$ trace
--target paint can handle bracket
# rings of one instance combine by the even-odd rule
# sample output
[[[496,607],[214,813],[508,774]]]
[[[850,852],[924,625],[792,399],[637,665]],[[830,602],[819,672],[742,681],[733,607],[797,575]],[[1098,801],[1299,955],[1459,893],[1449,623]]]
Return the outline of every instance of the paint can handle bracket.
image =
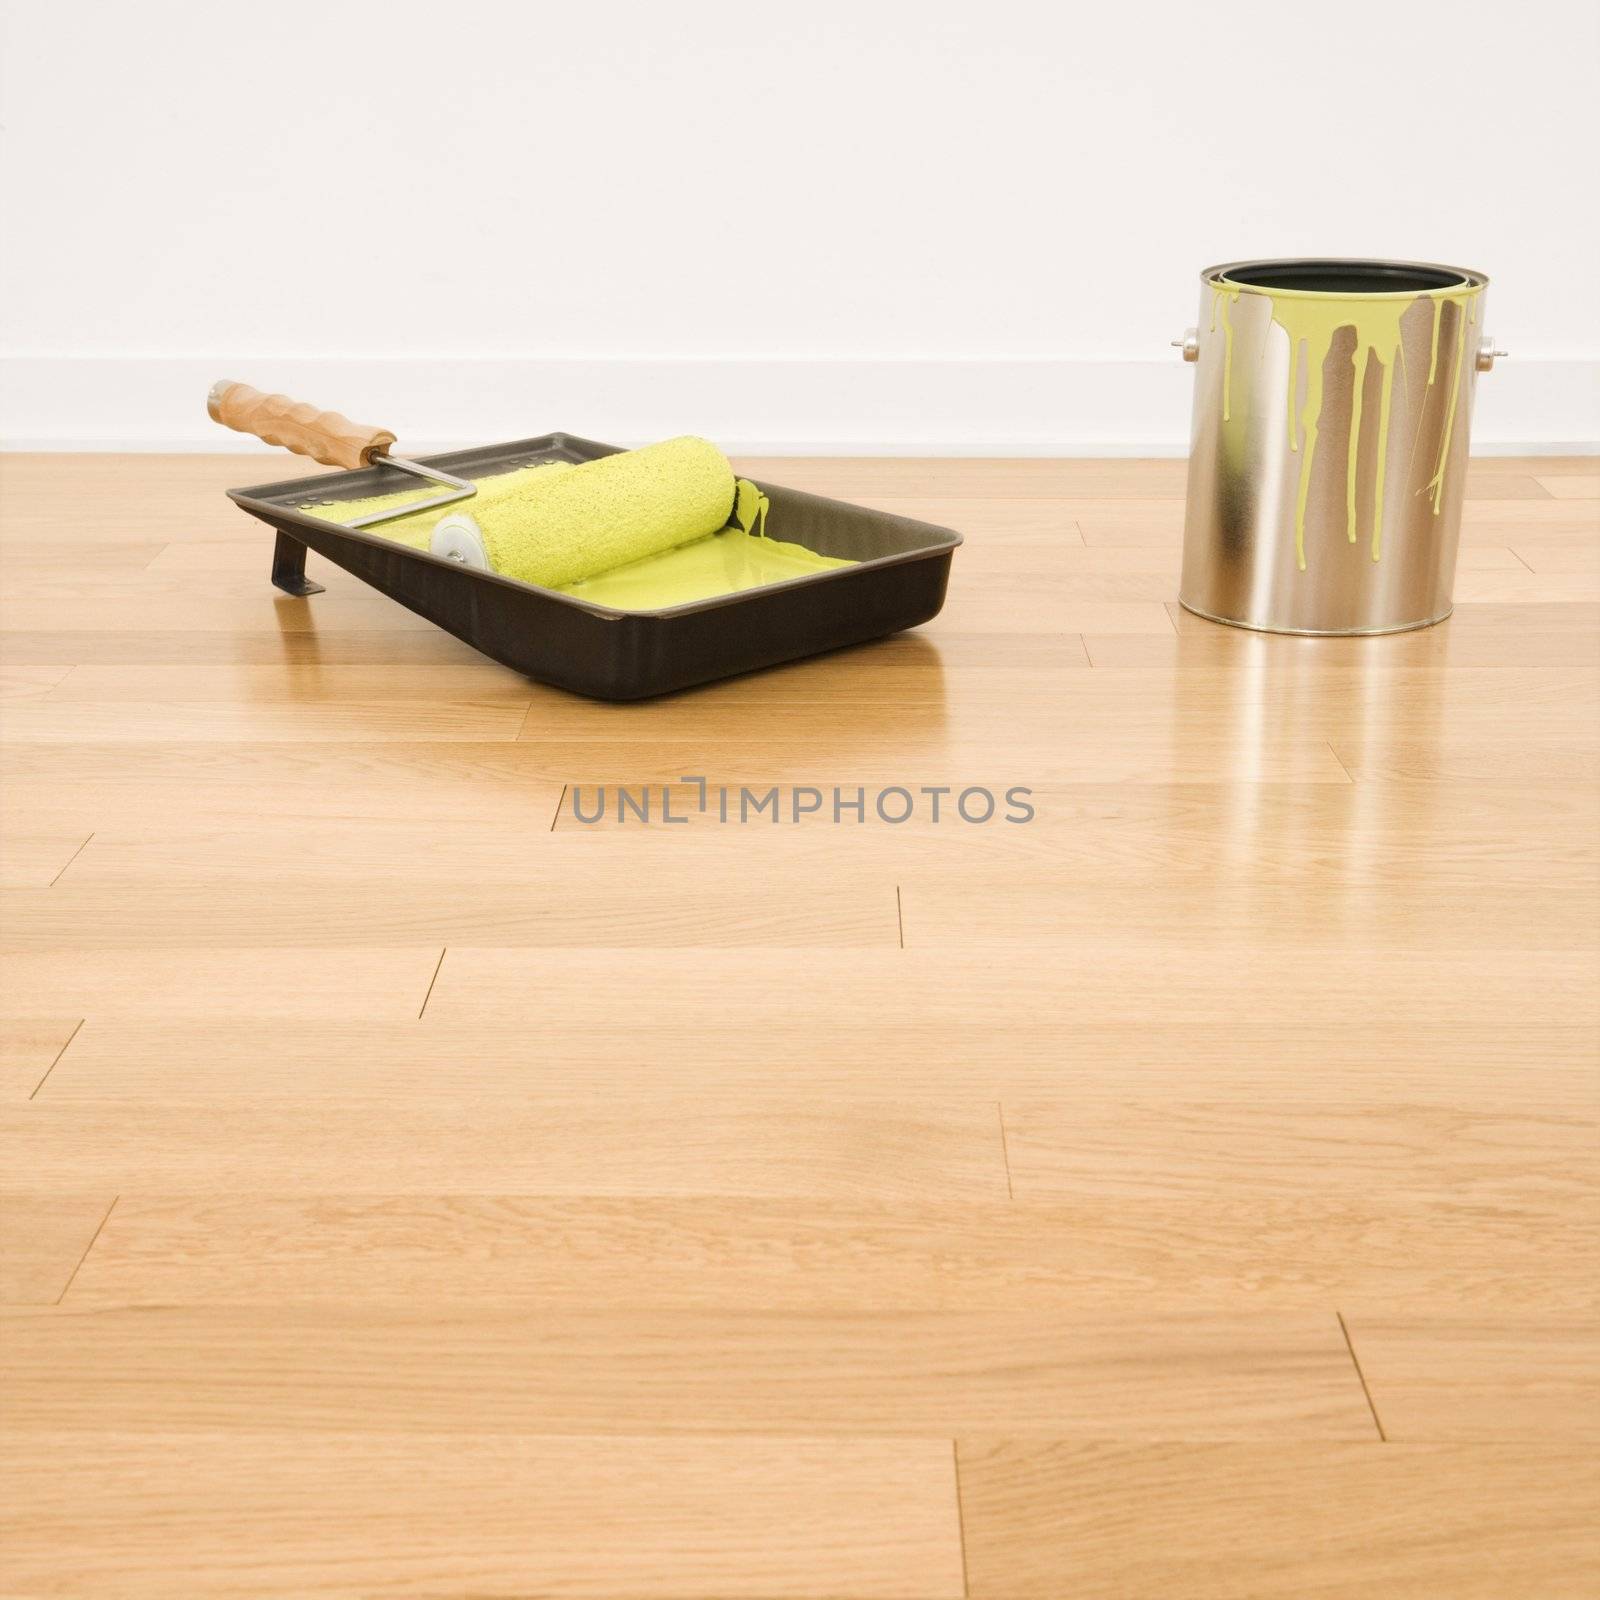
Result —
[[[1181,349],[1185,362],[1197,362],[1199,355],[1199,328],[1192,327],[1184,331],[1183,337],[1170,341],[1173,348]]]
[[[1476,357],[1476,370],[1480,372],[1492,372],[1496,359],[1508,359],[1509,352],[1496,348],[1493,339],[1486,337],[1481,341]]]

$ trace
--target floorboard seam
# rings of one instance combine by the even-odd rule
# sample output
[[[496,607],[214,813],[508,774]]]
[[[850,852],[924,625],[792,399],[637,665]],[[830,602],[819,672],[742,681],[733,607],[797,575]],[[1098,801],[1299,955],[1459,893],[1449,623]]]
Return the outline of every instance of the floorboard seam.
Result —
[[[905,937],[901,886],[897,884],[895,889],[898,941],[899,948],[903,950],[905,946]]]
[[[119,1193],[113,1199],[64,1286],[55,1303],[57,1305],[61,1304],[104,1229],[120,1198]]]
[[[28,1097],[30,1101],[35,1097],[77,1036],[86,1019],[80,1018],[58,1051],[43,1075]]]
[[[1003,1110],[1003,1103],[997,1100],[996,1104],[1001,1146],[1007,1185],[1008,1199],[1015,1200],[1011,1167],[1009,1160],[1008,1142]]]
[[[430,980],[424,999],[418,1013],[418,1021],[422,1018],[436,982],[447,952],[447,947],[443,948]]]
[[[1342,1312],[1335,1312],[1346,1345],[1371,1414],[1380,1442],[1387,1442],[1387,1436],[1378,1413],[1366,1378],[1353,1346],[1353,1342]]]
[[[92,832],[75,851],[69,859],[51,880],[49,887],[54,887],[64,873],[78,858],[96,835]]]
[[[955,1484],[958,1536],[961,1564],[963,1595],[968,1597],[971,1593],[965,1532],[965,1516],[962,1498],[959,1441],[951,1439],[952,1461]]]
[[[1340,767],[1349,783],[1354,785],[1355,781],[1348,768],[1339,756],[1336,749],[1331,741],[1324,741],[1335,761]]]

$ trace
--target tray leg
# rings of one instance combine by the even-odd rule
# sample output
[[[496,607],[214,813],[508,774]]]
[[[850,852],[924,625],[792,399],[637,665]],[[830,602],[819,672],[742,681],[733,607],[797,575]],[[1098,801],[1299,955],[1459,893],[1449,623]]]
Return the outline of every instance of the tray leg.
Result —
[[[324,592],[324,586],[305,578],[306,546],[280,530],[276,536],[271,577],[272,583],[288,594],[302,597]]]

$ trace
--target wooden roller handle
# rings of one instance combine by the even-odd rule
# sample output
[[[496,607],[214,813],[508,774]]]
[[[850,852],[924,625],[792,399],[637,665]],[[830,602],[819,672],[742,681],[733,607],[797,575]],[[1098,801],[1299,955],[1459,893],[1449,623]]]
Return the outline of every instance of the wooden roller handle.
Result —
[[[206,408],[214,421],[327,465],[354,470],[368,464],[375,453],[387,451],[397,436],[388,430],[359,425],[334,412],[319,412],[315,407],[280,394],[265,394],[244,383],[221,380],[211,388]]]

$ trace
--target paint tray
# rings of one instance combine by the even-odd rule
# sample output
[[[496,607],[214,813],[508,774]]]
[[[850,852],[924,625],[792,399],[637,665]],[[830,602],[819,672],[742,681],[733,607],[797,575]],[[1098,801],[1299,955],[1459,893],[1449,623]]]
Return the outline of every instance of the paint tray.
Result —
[[[230,499],[277,530],[271,581],[297,597],[322,591],[304,576],[307,547],[493,659],[536,680],[597,699],[634,701],[909,629],[934,618],[944,602],[952,556],[962,538],[948,529],[766,483],[757,485],[770,499],[769,535],[856,564],[657,611],[620,611],[493,573],[478,571],[386,539],[381,532],[343,528],[301,509],[303,503],[362,499],[411,487],[416,481],[393,467],[378,465],[228,491]],[[586,462],[619,449],[560,432],[426,458],[425,464],[471,480],[543,461]]]

